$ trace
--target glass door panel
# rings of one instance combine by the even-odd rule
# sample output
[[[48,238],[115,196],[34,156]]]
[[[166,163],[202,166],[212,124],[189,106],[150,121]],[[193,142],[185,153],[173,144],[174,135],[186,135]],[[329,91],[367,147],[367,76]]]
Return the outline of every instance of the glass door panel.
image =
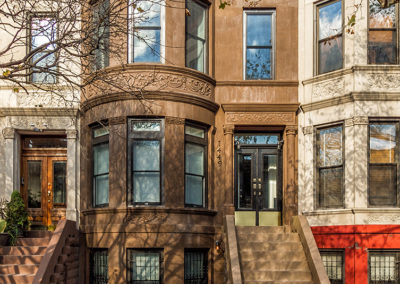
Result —
[[[42,162],[43,161],[40,160],[36,161],[27,161],[27,171],[28,173],[27,180],[28,208],[41,208],[42,204],[42,200],[41,202],[42,196]]]
[[[251,153],[243,153],[238,155],[238,182],[237,180],[238,186],[238,208],[243,209],[253,209],[253,202],[252,198],[253,194],[252,189],[252,181],[253,175],[252,171],[254,159],[253,158],[254,154],[250,152]]]
[[[277,209],[278,205],[277,198],[277,155],[262,155],[262,164],[263,192],[264,199],[263,205],[263,209]]]
[[[53,161],[53,204],[61,205],[65,205],[66,201],[66,161]]]

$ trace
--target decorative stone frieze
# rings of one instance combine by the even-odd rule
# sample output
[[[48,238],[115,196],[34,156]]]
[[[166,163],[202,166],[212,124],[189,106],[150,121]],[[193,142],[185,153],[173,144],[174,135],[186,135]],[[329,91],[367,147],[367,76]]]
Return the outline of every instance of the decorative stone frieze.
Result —
[[[400,73],[384,73],[370,72],[365,74],[365,80],[366,84],[365,89],[371,91],[381,91],[385,92],[392,91],[400,91]]]
[[[227,123],[245,124],[271,124],[273,123],[278,124],[282,124],[295,123],[295,114],[290,112],[284,113],[286,112],[270,112],[266,113],[252,112],[237,112],[235,113],[226,113],[225,119]]]
[[[312,91],[312,96],[315,98],[326,98],[339,96],[344,94],[345,92],[345,81],[343,77],[339,77],[332,80],[315,83],[312,86],[313,90]]]
[[[367,219],[368,219],[368,224],[372,224],[376,223],[381,224],[396,224],[400,223],[400,215],[398,214],[392,214],[388,215],[384,214],[379,214],[381,215],[369,215]]]
[[[35,106],[54,107],[73,107],[73,105],[79,102],[79,98],[77,97],[74,102],[73,98],[66,97],[61,94],[51,93],[38,93],[32,92],[34,93],[30,93],[20,92],[16,97],[18,107],[31,107]]]
[[[145,213],[147,214],[142,214],[138,215],[128,214],[124,221],[127,223],[141,224],[156,223],[161,223],[165,221],[168,216],[168,214],[164,213],[159,213],[155,214],[151,213]]]
[[[9,117],[9,125],[14,128],[19,129],[31,129],[35,128],[42,129],[65,129],[72,128],[76,126],[76,121],[72,116],[71,118],[65,117]]]
[[[185,124],[185,120],[184,118],[174,117],[166,117],[165,120],[166,124],[180,125],[184,125]]]
[[[353,119],[354,125],[368,125],[369,121],[367,116],[354,116]]]

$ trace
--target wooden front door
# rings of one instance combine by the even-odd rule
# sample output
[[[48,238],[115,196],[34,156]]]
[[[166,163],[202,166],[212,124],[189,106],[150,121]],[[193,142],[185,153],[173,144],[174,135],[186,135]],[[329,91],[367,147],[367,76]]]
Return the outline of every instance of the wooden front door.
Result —
[[[22,157],[22,180],[21,184],[22,188],[22,194],[29,214],[32,218],[32,224],[37,225],[41,224],[47,226],[53,223],[54,212],[53,208],[65,208],[66,202],[66,182],[67,158],[62,156],[63,153],[58,153],[59,156],[52,156],[42,152],[32,152],[28,155]]]

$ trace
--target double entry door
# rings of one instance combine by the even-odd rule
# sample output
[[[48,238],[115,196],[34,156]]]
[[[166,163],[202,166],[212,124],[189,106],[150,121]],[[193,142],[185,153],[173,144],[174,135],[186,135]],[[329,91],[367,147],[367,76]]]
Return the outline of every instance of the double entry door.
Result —
[[[239,225],[281,225],[281,185],[280,156],[277,148],[243,147],[243,146],[236,150],[237,171],[236,184],[236,212],[235,214],[239,221]]]
[[[66,195],[66,184],[67,162],[67,158],[62,156],[52,156],[41,155],[37,156],[24,156],[22,159],[22,178],[21,183],[22,189],[22,193],[29,215],[32,219],[32,223],[35,225],[41,225],[48,226],[61,217],[58,211],[62,211],[61,215],[65,215]]]

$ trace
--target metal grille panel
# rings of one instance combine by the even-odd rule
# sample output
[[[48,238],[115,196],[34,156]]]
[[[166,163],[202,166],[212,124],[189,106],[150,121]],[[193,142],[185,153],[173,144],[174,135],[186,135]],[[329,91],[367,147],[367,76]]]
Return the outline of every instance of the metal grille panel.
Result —
[[[185,275],[185,284],[201,284],[208,283],[207,272],[208,272],[207,267],[207,251],[201,250],[186,250],[185,253],[184,263]]]
[[[369,278],[371,284],[383,284],[400,283],[399,274],[398,259],[399,261],[400,252],[371,252],[369,255]]]
[[[95,284],[107,284],[108,282],[108,250],[106,249],[92,249],[90,255],[90,283]]]
[[[328,276],[331,282],[331,284],[337,284],[344,283],[344,268],[343,270],[344,264],[344,259],[343,252],[341,251],[321,251],[320,254]]]

